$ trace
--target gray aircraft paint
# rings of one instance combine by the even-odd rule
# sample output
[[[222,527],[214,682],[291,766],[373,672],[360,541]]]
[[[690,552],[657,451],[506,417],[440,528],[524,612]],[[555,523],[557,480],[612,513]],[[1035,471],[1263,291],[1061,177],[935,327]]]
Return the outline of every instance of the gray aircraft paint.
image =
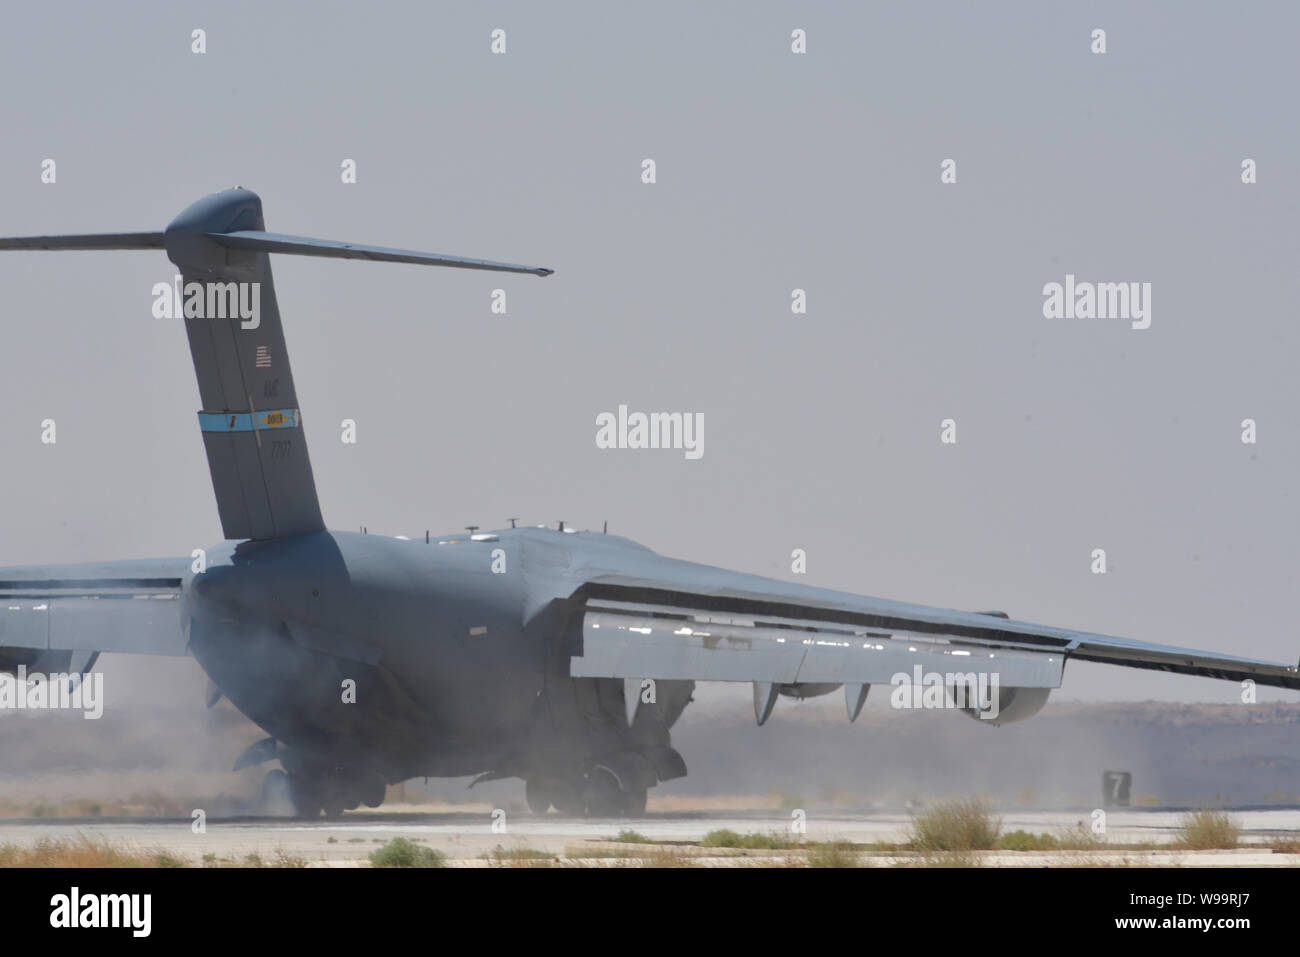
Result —
[[[1005,673],[1000,721],[1026,718],[1040,708],[1071,658],[1298,689],[1300,674],[1295,667],[1014,621],[998,613],[958,612],[837,592],[665,558],[620,536],[532,527],[418,541],[324,530],[307,453],[278,457],[267,452],[271,438],[302,431],[268,259],[268,251],[548,274],[545,269],[265,233],[258,196],[235,188],[189,206],[164,232],[0,239],[0,250],[164,249],[188,281],[255,281],[262,284],[261,321],[250,331],[235,318],[185,320],[206,416],[250,415],[248,430],[202,431],[224,531],[230,540],[208,550],[205,570],[194,573],[189,559],[0,569],[0,664],[7,667],[98,651],[194,655],[220,691],[273,738],[252,748],[238,764],[280,758],[299,809],[332,811],[382,797],[382,783],[418,775],[524,776],[533,802],[583,810],[635,807],[647,787],[686,772],[668,737],[697,680],[754,682],[758,723],[766,721],[778,694],[802,696],[848,685],[850,720],[865,686],[911,668],[967,671],[978,654]],[[274,402],[258,406],[254,394],[270,373],[257,365],[258,344],[271,347],[283,382]],[[624,697],[628,679],[655,679],[662,687],[655,706],[630,709]],[[294,412],[288,429],[257,430],[256,417],[270,409]],[[495,549],[505,552],[506,574],[492,571]],[[355,703],[339,694],[353,682]]]

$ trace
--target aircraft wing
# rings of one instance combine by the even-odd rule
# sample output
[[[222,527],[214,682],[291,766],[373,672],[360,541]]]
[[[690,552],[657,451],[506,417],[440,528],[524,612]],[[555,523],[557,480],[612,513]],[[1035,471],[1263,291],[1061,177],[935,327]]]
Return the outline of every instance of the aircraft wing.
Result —
[[[892,676],[920,665],[925,672],[997,672],[1003,687],[1059,688],[1066,660],[1090,661],[1296,689],[1300,689],[1300,667],[1209,651],[1200,651],[1009,619],[1002,612],[963,612],[831,591],[670,559],[640,550],[632,553],[573,563],[560,574],[575,587],[568,595],[581,611],[581,633],[571,654],[571,672],[574,676],[739,681],[781,684],[811,683],[888,684]]]
[[[41,652],[74,653],[69,656],[55,656],[80,665],[72,670],[83,671],[96,652],[112,652],[180,656],[188,654],[181,613],[183,577],[189,573],[190,558],[0,568],[0,656],[36,659]]]

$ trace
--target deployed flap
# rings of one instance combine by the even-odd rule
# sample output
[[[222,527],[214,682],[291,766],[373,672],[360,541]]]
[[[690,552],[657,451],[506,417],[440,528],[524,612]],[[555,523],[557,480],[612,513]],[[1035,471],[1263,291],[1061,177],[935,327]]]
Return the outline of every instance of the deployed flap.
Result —
[[[894,637],[807,620],[764,619],[761,623],[743,623],[734,617],[723,618],[704,609],[677,608],[674,615],[665,615],[662,608],[638,610],[602,601],[584,613],[582,655],[571,658],[571,675],[586,677],[631,678],[645,676],[663,680],[751,681],[772,686],[801,683],[889,684],[899,672],[911,676],[919,666],[922,673],[963,674],[974,672],[997,673],[1003,686],[1059,688],[1065,657],[1060,653],[982,647],[971,643]]]
[[[180,612],[181,573],[189,566],[189,559],[27,567],[0,569],[0,647],[89,652],[114,652],[182,656],[188,653]],[[73,655],[74,660],[84,660],[87,655]]]
[[[575,606],[582,615],[582,647],[573,651],[571,673],[587,677],[862,684],[888,683],[897,672],[999,673],[1002,687],[1058,688],[1065,660],[1077,659],[1300,690],[1300,667],[1217,652],[1195,650],[1010,619],[1000,612],[965,612],[833,591],[662,557],[634,543],[611,536],[590,535],[563,562],[552,561],[529,570],[525,551],[525,574],[530,583],[530,607],[539,607],[548,594]],[[520,535],[551,541],[552,547],[568,552],[554,531],[521,529]]]

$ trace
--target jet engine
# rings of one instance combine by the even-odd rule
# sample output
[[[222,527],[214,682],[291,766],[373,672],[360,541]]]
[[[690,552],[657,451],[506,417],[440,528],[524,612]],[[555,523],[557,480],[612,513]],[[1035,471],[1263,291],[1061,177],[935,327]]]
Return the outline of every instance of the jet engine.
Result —
[[[992,707],[983,712],[978,707],[962,707],[962,711],[969,716],[986,724],[994,726],[1025,720],[1037,714],[1047,702],[1051,688],[999,687],[996,693],[996,709]]]

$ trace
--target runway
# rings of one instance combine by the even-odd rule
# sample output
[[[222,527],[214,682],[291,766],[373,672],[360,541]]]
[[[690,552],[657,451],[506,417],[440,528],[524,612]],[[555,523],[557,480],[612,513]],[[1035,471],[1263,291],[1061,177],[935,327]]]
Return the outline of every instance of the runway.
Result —
[[[308,866],[368,866],[370,852],[398,836],[445,853],[451,866],[492,866],[502,858],[576,865],[646,856],[652,862],[666,852],[702,865],[749,865],[802,863],[803,857],[789,851],[750,851],[698,848],[696,844],[706,833],[720,829],[800,840],[791,830],[793,811],[680,811],[651,813],[636,819],[605,820],[513,814],[485,805],[468,810],[462,805],[456,809],[349,812],[339,819],[313,822],[272,818],[208,818],[202,833],[196,833],[190,819],[29,818],[0,821],[0,845],[30,846],[46,838],[61,840],[83,835],[142,852],[164,851],[192,867],[217,862],[232,865],[274,864],[287,858]],[[1300,809],[1232,811],[1242,833],[1237,850],[1191,851],[1176,846],[1181,812],[1115,809],[1108,812],[1105,840],[1113,844],[1158,843],[1169,847],[1090,851],[981,851],[979,863],[986,866],[1073,866],[1102,863],[1123,866],[1300,866],[1300,853],[1278,853],[1268,845],[1278,838],[1300,838]],[[802,841],[814,842],[847,841],[859,845],[908,840],[911,819],[905,811],[808,812]],[[1059,834],[1090,820],[1090,811],[1001,811],[1003,834],[1018,830]],[[877,866],[912,862],[906,855],[865,853],[856,863]],[[614,843],[610,839],[628,829],[655,843]]]

